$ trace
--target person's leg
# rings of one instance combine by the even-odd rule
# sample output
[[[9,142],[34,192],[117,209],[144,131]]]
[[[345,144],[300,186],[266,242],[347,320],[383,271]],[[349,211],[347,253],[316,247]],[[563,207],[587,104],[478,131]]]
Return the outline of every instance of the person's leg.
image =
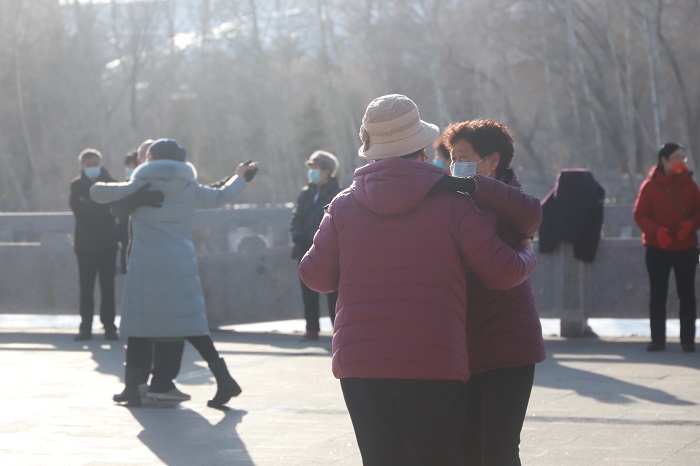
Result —
[[[420,466],[430,464],[449,466],[462,464],[460,442],[467,409],[465,384],[459,381],[443,380],[394,380],[392,384],[393,396],[396,400],[396,423],[403,441],[405,455],[403,464],[409,466]]]
[[[79,275],[79,310],[81,318],[81,322],[79,330],[79,334],[75,339],[90,339],[92,332],[92,326],[94,311],[94,286],[97,274],[97,261],[94,253],[90,253],[78,252],[77,256]]]
[[[184,339],[177,341],[158,341],[153,344],[153,375],[150,386],[150,392],[163,393],[168,392],[176,388],[173,381],[177,376],[180,370],[182,357],[184,350]]]
[[[671,268],[670,252],[647,246],[646,255],[646,263],[650,284],[650,303],[649,307],[650,315],[650,327],[652,344],[649,349],[656,350],[664,348],[666,339],[666,305],[668,290],[668,284]]]
[[[466,403],[467,403],[465,424],[461,436],[460,445],[462,456],[462,461],[464,465],[481,465],[482,457],[482,430],[481,426],[482,420],[482,410],[481,393],[483,389],[482,376],[481,374],[472,375],[466,386]]]
[[[127,406],[134,407],[141,406],[141,394],[139,390],[139,383],[141,379],[144,365],[147,358],[150,357],[150,351],[151,343],[147,338],[129,337],[127,341],[125,372],[125,387],[122,392],[113,396],[114,402],[126,403]]]
[[[681,251],[676,254],[675,260],[673,265],[680,305],[679,315],[680,321],[680,338],[684,351],[693,351],[696,331],[695,324],[697,316],[695,289],[695,277],[698,260],[698,251],[692,248],[691,250]]]
[[[405,460],[403,443],[397,427],[395,400],[387,393],[385,385],[386,379],[342,378],[340,382],[346,405],[351,418],[364,466],[405,466]],[[439,464],[434,462],[429,462],[425,464]]]
[[[217,383],[217,391],[214,397],[208,401],[207,406],[215,408],[221,408],[233,397],[239,396],[242,390],[238,384],[231,376],[226,365],[224,360],[220,357],[218,352],[215,348],[212,339],[209,335],[197,336],[185,337],[191,343],[207,363],[215,378]]]
[[[319,293],[307,287],[301,279],[300,280],[304,309],[304,314],[306,322],[306,331],[308,336],[318,335],[319,329],[320,306],[319,299]]]
[[[100,316],[101,322],[105,329],[105,334],[108,339],[117,339],[115,320],[115,293],[116,249],[115,250],[101,251],[98,255],[98,264],[100,291],[101,295]]]
[[[520,437],[534,380],[535,364],[520,367],[499,369],[480,374],[481,382],[481,423],[482,455],[480,464],[487,466],[509,466],[520,465],[519,451]]]
[[[336,307],[338,296],[338,291],[337,291],[330,293],[327,295],[328,303],[329,315],[332,325],[334,324]]]

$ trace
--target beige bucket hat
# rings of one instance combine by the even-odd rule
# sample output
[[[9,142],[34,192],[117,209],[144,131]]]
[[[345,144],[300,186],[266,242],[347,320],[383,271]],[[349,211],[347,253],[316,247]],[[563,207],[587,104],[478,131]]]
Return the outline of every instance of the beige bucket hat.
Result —
[[[408,155],[430,146],[440,134],[437,126],[421,120],[416,104],[409,98],[403,95],[391,94],[374,99],[367,108],[363,118],[359,136],[363,143],[358,152],[359,157],[371,160],[378,160],[396,156]]]

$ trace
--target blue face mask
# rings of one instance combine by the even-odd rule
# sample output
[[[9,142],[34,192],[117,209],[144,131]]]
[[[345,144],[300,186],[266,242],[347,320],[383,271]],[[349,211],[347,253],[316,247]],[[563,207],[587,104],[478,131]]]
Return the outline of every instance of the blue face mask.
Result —
[[[476,176],[477,172],[477,164],[481,162],[487,158],[485,157],[477,162],[453,162],[450,167],[450,171],[452,176],[459,177],[471,177]]]
[[[321,179],[321,171],[318,169],[309,169],[307,175],[308,182],[314,184],[318,184],[318,183]]]
[[[432,162],[433,164],[434,165],[446,170],[447,170],[447,166],[445,164],[442,159],[438,158],[434,158]]]
[[[132,174],[134,170],[135,169],[130,168],[126,167],[128,168],[125,168],[125,177],[128,179],[130,179]]]
[[[84,172],[86,177],[92,180],[97,179],[100,175],[101,171],[101,167],[97,166],[99,167],[90,167],[84,168]]]

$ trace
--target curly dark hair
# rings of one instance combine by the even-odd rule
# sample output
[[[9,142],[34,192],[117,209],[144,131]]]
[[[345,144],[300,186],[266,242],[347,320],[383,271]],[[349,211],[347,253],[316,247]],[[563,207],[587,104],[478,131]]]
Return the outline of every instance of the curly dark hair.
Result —
[[[444,143],[451,152],[455,142],[461,139],[470,143],[476,153],[477,153],[483,158],[495,152],[499,153],[500,159],[496,172],[496,177],[500,180],[504,179],[510,168],[514,154],[514,150],[513,139],[506,125],[487,119],[475,119],[451,124],[446,128],[444,135]]]

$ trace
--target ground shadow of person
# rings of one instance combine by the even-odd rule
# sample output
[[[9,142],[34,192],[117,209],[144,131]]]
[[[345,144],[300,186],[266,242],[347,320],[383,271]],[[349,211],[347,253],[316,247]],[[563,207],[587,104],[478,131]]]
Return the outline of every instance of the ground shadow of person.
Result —
[[[547,340],[546,344],[548,359],[537,365],[534,385],[565,390],[571,390],[582,396],[588,397],[605,404],[626,404],[635,403],[638,398],[652,403],[681,406],[695,405],[695,402],[681,399],[675,395],[663,390],[627,381],[631,378],[647,381],[654,377],[661,379],[665,376],[660,367],[665,366],[681,366],[700,371],[700,364],[697,359],[682,353],[671,353],[659,356],[644,351],[646,343],[640,342],[605,341],[594,338],[580,338],[565,340]],[[582,364],[589,366],[590,370],[572,366]],[[647,371],[643,365],[656,367]],[[602,374],[603,370],[609,372],[610,376]],[[620,364],[619,368],[613,367]]]
[[[131,409],[132,416],[142,425],[143,429],[137,436],[163,463],[171,466],[184,465],[227,464],[250,465],[254,464],[242,440],[236,432],[236,427],[247,412],[226,407],[219,410],[203,407],[220,417],[219,422],[213,423],[196,411],[175,403],[157,402],[144,404],[142,408]]]
[[[124,348],[125,340],[110,341],[96,337],[92,340],[77,342],[72,339],[73,333],[61,333],[36,331],[30,332],[20,331],[16,332],[1,332],[0,337],[0,344],[21,345],[23,351],[34,351],[38,352],[47,351],[78,352],[89,351],[97,366],[95,370],[99,373],[121,377],[124,371],[123,366],[125,352]]]

